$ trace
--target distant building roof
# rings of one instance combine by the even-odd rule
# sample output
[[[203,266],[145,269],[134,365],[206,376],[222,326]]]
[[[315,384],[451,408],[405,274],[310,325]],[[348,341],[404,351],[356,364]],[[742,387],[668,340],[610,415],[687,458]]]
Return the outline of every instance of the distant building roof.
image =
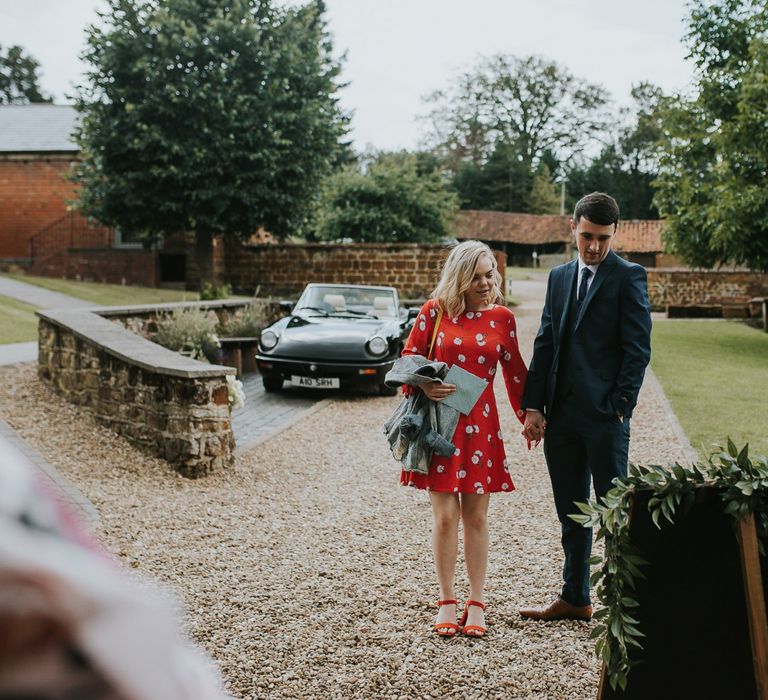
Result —
[[[474,239],[535,245],[548,243],[568,242],[571,236],[568,216],[548,215],[539,215],[492,211],[464,210],[459,212],[454,223],[454,236],[459,239]]]
[[[0,105],[0,153],[44,153],[59,152],[76,153],[79,149],[72,139],[72,134],[77,122],[77,113],[74,107],[70,105],[30,104],[28,105]]]
[[[664,220],[626,220],[620,222],[615,240],[612,247],[619,252],[636,253],[660,253],[664,251],[661,237],[661,232]]]
[[[474,210],[461,210],[454,221],[453,235],[459,240],[474,239],[529,245],[540,245],[552,243],[568,243],[572,240],[569,223],[569,216],[531,214]],[[662,252],[661,231],[663,220],[627,220],[620,221],[616,238],[613,246],[617,251],[638,253],[645,252]]]

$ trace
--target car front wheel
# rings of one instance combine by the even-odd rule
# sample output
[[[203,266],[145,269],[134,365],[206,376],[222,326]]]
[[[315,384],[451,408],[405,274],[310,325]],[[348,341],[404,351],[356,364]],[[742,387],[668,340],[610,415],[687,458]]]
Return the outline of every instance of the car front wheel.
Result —
[[[282,377],[278,376],[268,376],[264,375],[262,378],[263,384],[265,391],[269,393],[273,393],[281,391],[283,385],[283,381]]]

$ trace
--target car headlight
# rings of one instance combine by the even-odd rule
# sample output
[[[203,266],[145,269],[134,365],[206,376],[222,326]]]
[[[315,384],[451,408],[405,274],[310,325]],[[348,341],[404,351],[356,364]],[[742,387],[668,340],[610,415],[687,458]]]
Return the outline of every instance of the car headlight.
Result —
[[[387,342],[383,337],[379,336],[375,336],[369,340],[367,344],[369,352],[374,355],[381,355],[385,354],[388,350],[389,346]]]
[[[260,342],[262,346],[265,350],[270,350],[276,346],[279,338],[278,334],[272,330],[266,330],[261,333],[260,338]]]

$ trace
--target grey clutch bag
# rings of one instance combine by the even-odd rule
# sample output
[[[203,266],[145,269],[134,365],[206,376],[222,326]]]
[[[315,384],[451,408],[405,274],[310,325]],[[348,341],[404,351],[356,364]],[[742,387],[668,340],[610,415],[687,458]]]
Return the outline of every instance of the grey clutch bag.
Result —
[[[463,414],[468,415],[487,386],[487,381],[456,365],[452,365],[442,381],[447,384],[456,384],[456,391],[445,398],[441,403],[457,410]]]

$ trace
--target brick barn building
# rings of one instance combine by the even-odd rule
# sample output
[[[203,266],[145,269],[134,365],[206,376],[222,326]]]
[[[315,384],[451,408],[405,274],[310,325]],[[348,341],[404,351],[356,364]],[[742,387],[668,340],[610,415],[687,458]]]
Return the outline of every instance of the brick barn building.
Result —
[[[535,260],[539,266],[550,267],[572,258],[575,254],[568,216],[527,214],[492,211],[466,210],[459,212],[454,225],[453,235],[460,240],[475,239],[483,240],[495,249],[505,251],[509,265],[532,267]],[[627,220],[620,221],[613,246],[614,250],[623,257],[646,267],[672,266],[678,264],[674,258],[664,254],[661,236],[662,220]]]

